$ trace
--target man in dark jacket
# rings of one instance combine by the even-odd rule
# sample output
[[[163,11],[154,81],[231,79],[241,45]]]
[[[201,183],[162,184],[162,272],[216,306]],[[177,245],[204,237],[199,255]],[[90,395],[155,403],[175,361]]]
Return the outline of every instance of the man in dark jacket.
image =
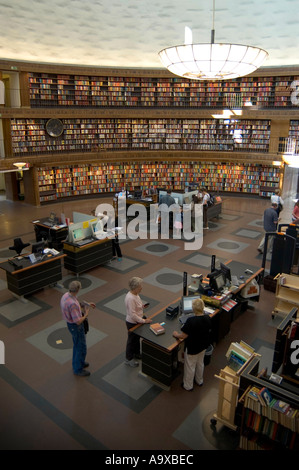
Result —
[[[276,232],[277,230],[278,219],[277,208],[278,207],[276,203],[272,203],[271,206],[264,211],[264,217],[263,219],[264,229],[266,233]],[[268,239],[268,244],[267,251],[272,254],[273,240],[273,236],[269,236]],[[258,247],[258,251],[262,254],[264,249],[265,235],[264,235]]]

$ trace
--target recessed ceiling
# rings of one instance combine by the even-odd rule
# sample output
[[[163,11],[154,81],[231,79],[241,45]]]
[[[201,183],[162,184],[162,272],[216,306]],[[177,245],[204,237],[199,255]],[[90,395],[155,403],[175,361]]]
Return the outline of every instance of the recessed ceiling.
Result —
[[[157,53],[165,47],[184,43],[185,26],[189,26],[193,33],[193,42],[210,42],[212,23],[212,0],[105,0],[8,0],[0,2],[1,11],[0,24],[1,35],[0,48],[0,58],[18,60],[95,66],[163,68]],[[216,0],[215,27],[215,42],[225,42],[257,46],[268,51],[269,57],[263,66],[299,65],[298,29],[299,17],[298,0]]]

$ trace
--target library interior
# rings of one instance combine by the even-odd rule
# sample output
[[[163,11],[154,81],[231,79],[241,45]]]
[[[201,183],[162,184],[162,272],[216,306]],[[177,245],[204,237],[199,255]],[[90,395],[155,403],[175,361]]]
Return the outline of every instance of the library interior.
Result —
[[[184,452],[209,451],[299,450],[299,210],[299,63],[297,53],[296,9],[288,2],[275,1],[256,6],[230,0],[224,6],[198,0],[174,1],[171,13],[164,4],[151,6],[146,2],[88,2],[89,6],[68,1],[62,6],[54,0],[51,13],[45,2],[34,2],[24,10],[20,0],[13,0],[0,21],[4,36],[0,62],[0,351],[1,450],[75,450]],[[246,74],[226,71],[213,73],[212,57],[207,72],[191,70],[190,62],[201,68],[197,44],[188,42],[174,49],[188,48],[189,72],[181,76],[170,70],[181,53],[167,50],[179,37],[187,20],[191,26],[200,15],[209,25],[212,5],[217,27],[209,48],[225,43],[224,33],[237,44],[245,41],[251,68]],[[71,301],[89,317],[66,321],[61,298]],[[77,371],[78,337],[87,347],[86,362]],[[269,56],[263,64],[253,65],[253,49]],[[169,58],[169,68],[160,64],[159,51]],[[130,306],[129,293],[135,300],[139,316]],[[18,35],[8,27],[16,16]],[[260,8],[265,28],[252,9]],[[203,310],[197,314],[198,299],[203,300]],[[204,321],[210,329],[203,341]],[[191,373],[193,386],[185,386]],[[202,29],[194,25],[194,37]]]

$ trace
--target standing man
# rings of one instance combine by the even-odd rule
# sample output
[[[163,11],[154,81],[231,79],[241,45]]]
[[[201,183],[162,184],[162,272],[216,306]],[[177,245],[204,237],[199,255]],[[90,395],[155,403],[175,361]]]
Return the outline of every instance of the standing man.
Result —
[[[263,219],[264,229],[266,233],[275,232],[277,231],[278,218],[277,209],[277,203],[272,203],[271,206],[264,211],[264,217]],[[272,254],[273,242],[273,236],[269,236],[268,239],[268,252]],[[264,235],[258,247],[258,251],[262,254],[264,249],[265,235]]]
[[[162,238],[168,238],[169,236],[169,221],[170,223],[169,214],[169,207],[174,204],[175,204],[175,200],[171,195],[172,192],[171,189],[168,189],[166,194],[162,196],[159,202],[159,208],[161,211],[161,232]]]
[[[62,297],[60,302],[63,319],[66,321],[68,329],[72,335],[73,343],[73,350],[72,365],[74,374],[80,376],[88,376],[91,374],[84,369],[90,365],[85,360],[87,351],[85,331],[83,322],[87,319],[90,307],[94,308],[96,304],[90,303],[91,304],[84,303],[81,311],[81,306],[77,298],[78,293],[81,287],[81,283],[78,281],[72,281],[69,285],[69,290]]]

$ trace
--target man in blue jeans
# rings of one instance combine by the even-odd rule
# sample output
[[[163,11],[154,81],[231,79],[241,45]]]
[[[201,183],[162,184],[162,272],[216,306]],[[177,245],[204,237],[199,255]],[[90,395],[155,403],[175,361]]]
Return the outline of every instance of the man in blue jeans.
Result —
[[[67,326],[72,336],[73,342],[73,352],[72,365],[74,374],[80,376],[88,376],[91,374],[84,369],[89,365],[85,360],[87,352],[86,340],[84,326],[83,322],[88,316],[90,306],[94,308],[95,304],[91,303],[89,304],[85,303],[82,312],[80,303],[77,298],[78,293],[81,287],[81,283],[78,281],[72,281],[69,286],[69,291],[63,295],[60,302],[63,319],[67,322]]]

